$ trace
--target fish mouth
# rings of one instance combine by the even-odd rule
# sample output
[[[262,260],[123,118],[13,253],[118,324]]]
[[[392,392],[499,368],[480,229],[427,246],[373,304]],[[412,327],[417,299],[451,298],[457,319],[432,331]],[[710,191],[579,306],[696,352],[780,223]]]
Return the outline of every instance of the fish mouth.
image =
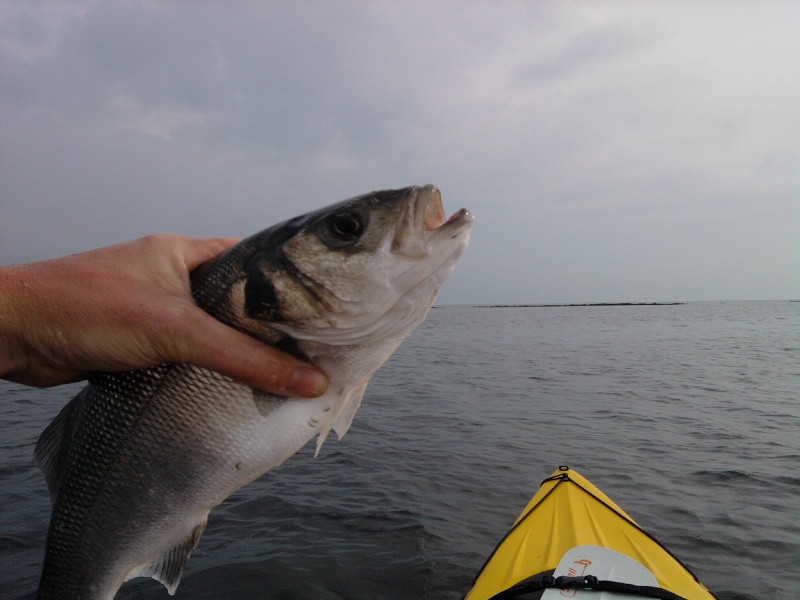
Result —
[[[419,189],[418,196],[418,201],[424,205],[423,214],[423,230],[426,232],[432,232],[451,226],[461,227],[471,224],[473,218],[470,212],[463,208],[453,214],[450,218],[446,218],[439,189],[432,185],[427,185]]]
[[[441,194],[437,188],[425,204],[424,215],[424,231],[432,231],[437,229],[447,221],[444,211],[441,199]]]

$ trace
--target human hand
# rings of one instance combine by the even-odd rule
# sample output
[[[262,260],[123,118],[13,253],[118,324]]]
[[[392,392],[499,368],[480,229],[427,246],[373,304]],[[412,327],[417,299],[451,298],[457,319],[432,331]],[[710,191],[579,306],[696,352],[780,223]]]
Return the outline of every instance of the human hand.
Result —
[[[226,238],[206,239],[160,233],[123,244],[41,262],[0,267],[0,378],[35,386],[50,386],[85,379],[90,372],[131,370],[168,362],[189,363],[221,373],[243,383],[273,393],[314,397],[324,393],[328,379],[312,366],[252,338],[214,319],[194,304],[190,291],[189,272],[238,241]]]

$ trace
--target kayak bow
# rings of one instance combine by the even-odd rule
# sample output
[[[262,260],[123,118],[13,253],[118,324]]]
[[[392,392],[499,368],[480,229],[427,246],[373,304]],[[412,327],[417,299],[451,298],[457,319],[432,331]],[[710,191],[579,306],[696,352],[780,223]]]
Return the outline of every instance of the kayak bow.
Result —
[[[464,600],[538,599],[583,598],[587,600],[611,600],[648,597],[675,600],[712,600],[716,599],[682,563],[595,486],[569,467],[559,467],[541,486],[480,570]]]

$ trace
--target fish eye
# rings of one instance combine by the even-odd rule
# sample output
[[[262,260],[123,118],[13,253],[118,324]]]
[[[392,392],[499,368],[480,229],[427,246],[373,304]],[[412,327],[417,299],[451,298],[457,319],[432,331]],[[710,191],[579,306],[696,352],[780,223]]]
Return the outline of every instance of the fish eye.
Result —
[[[355,241],[361,234],[363,230],[363,224],[362,220],[359,216],[347,213],[333,216],[326,224],[326,233],[335,240],[342,242],[348,242]]]

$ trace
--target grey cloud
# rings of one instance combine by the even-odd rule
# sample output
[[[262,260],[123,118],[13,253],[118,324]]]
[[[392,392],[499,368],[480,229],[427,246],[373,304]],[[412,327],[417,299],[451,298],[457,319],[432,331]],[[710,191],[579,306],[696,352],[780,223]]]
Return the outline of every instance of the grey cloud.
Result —
[[[15,4],[0,10],[1,125],[5,141],[0,150],[0,260],[30,260],[122,240],[160,229],[200,235],[239,235],[313,207],[371,189],[429,182],[442,186],[447,207],[469,206],[478,216],[472,249],[441,299],[446,302],[706,298],[745,294],[723,274],[741,264],[751,297],[795,294],[786,274],[797,266],[788,256],[795,237],[785,228],[793,209],[794,170],[798,154],[800,85],[784,74],[798,65],[799,41],[783,26],[797,10],[780,4],[757,12],[742,4],[723,10],[645,3],[503,3],[502,7],[479,2],[360,3],[298,2],[247,3],[104,2],[83,4]],[[755,272],[765,263],[772,277]]]

